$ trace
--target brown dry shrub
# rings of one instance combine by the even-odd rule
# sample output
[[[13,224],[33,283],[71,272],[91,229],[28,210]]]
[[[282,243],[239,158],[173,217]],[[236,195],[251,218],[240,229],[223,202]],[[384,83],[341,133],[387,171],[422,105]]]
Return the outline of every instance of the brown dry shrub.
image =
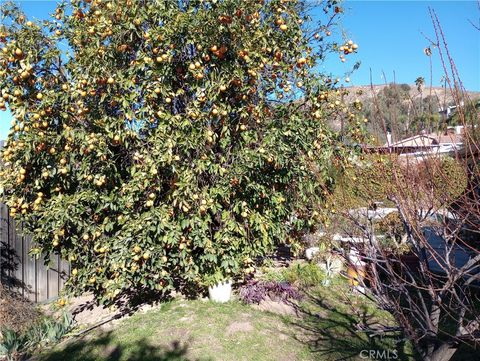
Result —
[[[25,331],[40,317],[40,313],[36,306],[31,302],[11,291],[6,289],[0,284],[0,329],[7,328],[19,332]]]

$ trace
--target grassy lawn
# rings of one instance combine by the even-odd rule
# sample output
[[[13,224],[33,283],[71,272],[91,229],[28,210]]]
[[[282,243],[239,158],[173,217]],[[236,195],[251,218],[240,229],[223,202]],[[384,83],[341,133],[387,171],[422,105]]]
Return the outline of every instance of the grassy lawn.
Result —
[[[97,331],[82,339],[72,341],[44,356],[41,360],[76,360],[80,361],[99,360],[225,360],[313,360],[307,345],[291,337],[291,331],[280,316],[257,310],[237,302],[223,304],[201,301],[176,301],[162,305],[160,309],[152,310],[142,314],[137,314],[117,324],[114,330],[109,332]]]
[[[298,316],[291,314],[279,314],[260,310],[237,301],[221,304],[198,300],[194,301],[179,300],[164,304],[159,308],[143,313],[138,313],[114,325],[111,331],[97,330],[82,338],[68,341],[39,357],[42,361],[79,360],[85,361],[108,360],[213,360],[217,361],[258,360],[335,360],[342,359],[361,360],[359,354],[361,350],[392,350],[396,347],[392,338],[370,338],[357,327],[361,323],[389,322],[388,317],[352,293],[343,285],[338,284],[327,288],[317,287],[312,290],[309,298],[300,303]],[[400,360],[411,359],[403,344]]]

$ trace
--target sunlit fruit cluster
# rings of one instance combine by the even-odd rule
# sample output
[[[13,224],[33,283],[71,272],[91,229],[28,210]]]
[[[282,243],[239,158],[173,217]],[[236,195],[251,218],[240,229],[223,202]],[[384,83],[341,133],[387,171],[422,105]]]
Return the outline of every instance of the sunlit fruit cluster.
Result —
[[[341,61],[345,63],[346,59],[345,57],[349,55],[349,54],[356,53],[358,49],[358,44],[354,43],[352,40],[348,40],[346,43],[338,47],[338,50],[340,54],[339,56]]]

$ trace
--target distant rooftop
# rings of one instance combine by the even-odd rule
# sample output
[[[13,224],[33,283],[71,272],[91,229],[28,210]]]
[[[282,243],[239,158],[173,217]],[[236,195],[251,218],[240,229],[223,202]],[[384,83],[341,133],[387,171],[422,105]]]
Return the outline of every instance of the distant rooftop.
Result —
[[[421,133],[414,136],[403,139],[395,142],[388,141],[383,147],[426,147],[448,145],[458,145],[463,143],[463,140],[465,131],[463,126],[458,126],[454,127],[449,127],[446,132]]]

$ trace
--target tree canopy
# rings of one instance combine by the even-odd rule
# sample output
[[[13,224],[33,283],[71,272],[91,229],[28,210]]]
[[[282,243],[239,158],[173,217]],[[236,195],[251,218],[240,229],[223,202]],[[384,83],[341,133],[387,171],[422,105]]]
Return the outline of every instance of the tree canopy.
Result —
[[[75,293],[91,290],[99,302],[112,303],[126,293],[196,289],[205,275],[219,274],[223,277],[235,277],[252,271],[253,258],[269,253],[275,244],[293,242],[315,219],[325,188],[331,187],[330,168],[343,163],[346,153],[336,134],[326,126],[326,118],[344,117],[349,125],[345,136],[360,139],[362,132],[358,114],[348,105],[326,100],[324,95],[335,90],[329,74],[319,74],[316,67],[333,48],[327,40],[341,10],[334,1],[325,1],[323,22],[312,27],[305,1],[268,0],[112,1],[74,1],[58,5],[54,20],[42,23],[31,21],[13,4],[2,4],[0,89],[5,102],[15,117],[3,156],[1,183],[12,214],[23,221],[24,229],[33,236],[35,254],[59,254],[70,261],[72,270],[67,286]],[[344,46],[355,51],[351,41]]]

